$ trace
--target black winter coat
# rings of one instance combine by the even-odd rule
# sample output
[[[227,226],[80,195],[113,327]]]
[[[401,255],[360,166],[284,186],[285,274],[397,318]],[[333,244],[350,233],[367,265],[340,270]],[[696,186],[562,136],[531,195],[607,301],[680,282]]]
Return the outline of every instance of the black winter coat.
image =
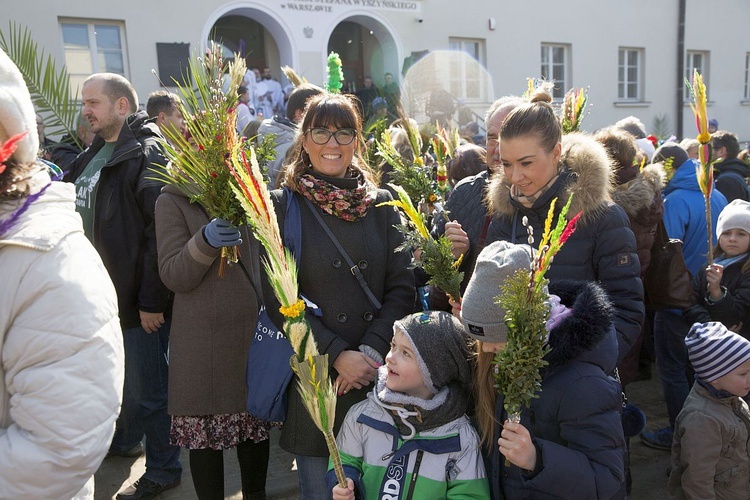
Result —
[[[407,251],[394,252],[405,240],[394,226],[401,223],[399,214],[394,207],[375,205],[393,199],[386,190],[378,190],[377,198],[365,216],[352,223],[324,213],[314,206],[350,257],[359,267],[372,292],[383,306],[379,311],[373,307],[343,258],[317,221],[301,194],[295,194],[300,207],[302,230],[302,247],[298,278],[300,293],[321,308],[322,317],[317,317],[308,311],[307,315],[320,353],[327,354],[332,378],[338,375],[332,367],[339,354],[345,350],[357,350],[362,343],[372,348],[384,358],[390,348],[394,322],[412,312],[415,298],[413,273],[409,267],[411,256]],[[287,418],[282,429],[280,444],[286,451],[309,456],[328,456],[328,451],[322,433],[316,428],[303,406],[294,381],[289,385]],[[349,408],[365,398],[372,386],[365,386],[359,390],[352,390],[338,398],[334,431],[337,432]],[[262,279],[264,302],[274,323],[282,326],[283,320],[278,311],[278,304],[266,279]],[[285,190],[274,190],[271,194],[282,236],[286,211]]]
[[[527,231],[521,220],[526,216],[536,235],[535,244],[539,242],[549,208],[554,198],[558,198],[556,214],[567,200],[570,193],[574,195],[568,218],[581,211],[582,215],[573,234],[555,257],[547,276],[553,283],[561,278],[599,282],[607,292],[614,305],[619,350],[618,363],[624,358],[639,335],[644,318],[643,287],[640,277],[640,267],[634,235],[630,228],[628,218],[623,209],[611,201],[612,174],[604,147],[590,137],[580,134],[568,134],[563,137],[562,160],[566,166],[553,186],[538,199],[532,208],[525,207],[510,198],[508,181],[501,171],[492,177],[489,193],[493,218],[487,238],[488,242],[502,240],[524,244],[527,240]]]
[[[742,274],[742,268],[750,257],[745,258],[731,264],[725,268],[722,276],[721,285],[726,291],[726,295],[717,302],[710,303],[706,300],[707,294],[707,282],[704,268],[693,277],[693,288],[695,293],[696,305],[684,311],[683,316],[690,325],[696,322],[704,323],[714,321],[718,321],[730,328],[742,322],[742,327],[739,332],[744,337],[750,339],[750,273]]]
[[[537,465],[530,475],[513,465],[507,466],[496,445],[502,425],[497,424],[487,467],[492,499],[608,499],[624,497],[624,470],[625,442],[620,414],[622,403],[620,383],[605,374],[614,369],[617,353],[617,341],[612,322],[613,310],[605,292],[595,283],[563,280],[550,285],[550,292],[560,296],[562,303],[573,309],[573,314],[561,322],[550,334],[550,351],[545,358],[550,364],[542,370],[542,388],[538,398],[532,400],[529,408],[521,411],[521,424],[528,429],[537,450]],[[499,395],[496,407],[496,421],[502,423],[508,418],[503,409],[504,397]]]
[[[737,198],[746,201],[750,201],[747,184],[745,178],[750,177],[750,166],[736,158],[723,160],[715,165],[715,169],[717,173],[715,184],[717,189],[726,197],[728,204]],[[729,171],[736,175],[726,175]]]
[[[467,234],[470,244],[469,250],[464,256],[460,269],[465,273],[461,286],[461,293],[465,290],[472,273],[477,256],[485,245],[479,241],[488,211],[486,204],[486,193],[489,182],[490,173],[488,170],[462,180],[455,186],[445,205],[445,209],[450,220],[460,223],[463,229]],[[446,218],[437,214],[431,235],[436,238],[444,234]]]
[[[152,179],[156,174],[150,169],[167,163],[158,140],[161,136],[157,125],[141,110],[129,116],[118,137],[112,156],[102,169],[95,203],[93,233],[93,243],[108,271],[117,292],[121,325],[123,329],[140,326],[139,311],[158,313],[168,312],[170,293],[159,277],[154,216],[155,204],[164,183]],[[104,140],[97,136],[90,147],[80,154],[73,162],[64,180],[73,183],[92,159],[104,145]]]

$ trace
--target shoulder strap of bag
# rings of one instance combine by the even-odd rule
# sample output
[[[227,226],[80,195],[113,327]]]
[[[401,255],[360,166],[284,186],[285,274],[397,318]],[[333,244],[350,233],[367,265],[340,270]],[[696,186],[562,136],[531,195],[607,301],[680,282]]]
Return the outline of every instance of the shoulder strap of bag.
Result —
[[[293,253],[296,262],[299,267],[302,249],[301,220],[301,216],[299,204],[293,191],[289,188],[285,186],[284,190],[286,198],[286,208],[284,222],[284,232],[283,237],[284,245]]]
[[[382,305],[374,295],[370,289],[359,268],[353,261],[324,221],[309,199],[305,198],[304,199],[310,210],[313,214],[330,239],[334,244],[348,265],[351,272],[357,280],[359,284],[372,304],[377,310],[381,309]]]

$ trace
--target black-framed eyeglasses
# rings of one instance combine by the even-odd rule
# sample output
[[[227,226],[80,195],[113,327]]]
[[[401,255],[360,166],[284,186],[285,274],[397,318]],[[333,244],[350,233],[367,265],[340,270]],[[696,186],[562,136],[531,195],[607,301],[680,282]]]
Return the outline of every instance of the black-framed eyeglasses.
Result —
[[[315,144],[322,145],[327,144],[332,136],[333,136],[338,144],[343,146],[351,144],[356,137],[356,130],[349,128],[342,128],[332,132],[325,128],[313,128],[308,131],[312,140]]]

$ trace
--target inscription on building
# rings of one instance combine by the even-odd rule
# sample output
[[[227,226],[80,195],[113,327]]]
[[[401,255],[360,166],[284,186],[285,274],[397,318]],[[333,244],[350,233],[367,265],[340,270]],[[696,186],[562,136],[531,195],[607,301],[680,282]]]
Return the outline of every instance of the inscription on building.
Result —
[[[420,2],[416,1],[400,0],[297,0],[286,2],[281,4],[281,8],[296,11],[300,11],[324,13],[334,13],[336,8],[340,6],[347,7],[359,7],[369,9],[389,10],[413,12],[418,12],[420,9]]]

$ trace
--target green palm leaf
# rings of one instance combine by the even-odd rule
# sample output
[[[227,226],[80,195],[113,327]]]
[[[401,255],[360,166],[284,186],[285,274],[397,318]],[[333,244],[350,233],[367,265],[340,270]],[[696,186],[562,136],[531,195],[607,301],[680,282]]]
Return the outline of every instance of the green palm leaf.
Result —
[[[28,87],[33,102],[36,108],[44,118],[47,135],[53,136],[68,134],[82,147],[76,133],[76,122],[78,110],[78,89],[71,93],[69,76],[65,66],[58,70],[55,61],[50,54],[45,56],[44,50],[40,49],[32,37],[28,28],[14,22],[10,22],[7,34],[0,30],[0,46],[17,66],[22,74]]]

